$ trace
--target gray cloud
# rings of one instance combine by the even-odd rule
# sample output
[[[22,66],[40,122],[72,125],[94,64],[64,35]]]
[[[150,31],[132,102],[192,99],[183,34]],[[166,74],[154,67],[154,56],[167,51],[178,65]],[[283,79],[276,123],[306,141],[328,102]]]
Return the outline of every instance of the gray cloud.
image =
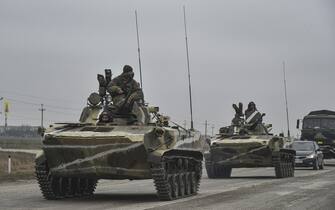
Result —
[[[77,119],[89,93],[97,89],[96,74],[102,72],[104,68],[112,68],[114,74],[120,73],[123,64],[131,64],[138,70],[134,18],[134,9],[138,10],[139,14],[145,96],[148,102],[161,107],[161,111],[182,123],[184,119],[189,119],[185,49],[182,14],[182,5],[186,4],[187,8],[190,53],[196,126],[203,130],[203,123],[206,119],[218,127],[229,123],[233,114],[231,103],[241,101],[246,103],[253,99],[258,105],[260,110],[267,113],[266,121],[274,123],[276,133],[286,129],[281,61],[286,60],[290,110],[291,130],[294,130],[295,119],[307,114],[310,110],[324,108],[332,109],[335,100],[332,96],[335,61],[335,7],[333,1],[322,0],[268,1],[264,0],[252,1],[83,1],[47,1],[37,0],[31,1],[1,0],[0,5],[0,94],[14,99],[38,104],[45,103],[47,108],[46,117],[47,123],[54,121],[73,121]],[[12,124],[39,124],[38,106],[12,101],[12,112],[8,121]]]

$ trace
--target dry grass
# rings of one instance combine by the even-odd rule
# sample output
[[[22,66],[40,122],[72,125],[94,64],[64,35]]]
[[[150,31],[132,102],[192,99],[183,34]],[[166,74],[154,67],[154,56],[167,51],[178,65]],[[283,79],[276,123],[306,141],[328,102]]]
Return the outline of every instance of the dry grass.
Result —
[[[35,155],[26,153],[18,152],[0,152],[0,182],[7,181],[14,181],[20,179],[30,179],[34,177],[34,165]],[[12,167],[12,173],[8,175],[7,169],[8,171],[8,158],[9,154],[11,157]]]
[[[42,146],[42,142],[41,138],[28,138],[10,137],[0,137],[0,147],[4,148],[21,149],[40,149]]]

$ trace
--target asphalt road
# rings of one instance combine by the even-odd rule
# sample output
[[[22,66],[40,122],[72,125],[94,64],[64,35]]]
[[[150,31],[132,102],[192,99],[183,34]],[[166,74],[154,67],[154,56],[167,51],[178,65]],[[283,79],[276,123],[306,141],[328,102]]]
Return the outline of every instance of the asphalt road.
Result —
[[[70,210],[79,209],[84,210],[95,209],[97,210],[106,209],[211,209],[309,209],[335,209],[335,160],[328,161],[325,170],[315,171],[308,168],[297,168],[295,178],[279,179],[274,178],[274,170],[271,168],[247,169],[233,169],[232,179],[208,179],[205,170],[203,176],[199,195],[174,201],[164,202],[158,201],[155,192],[152,180],[132,181],[125,180],[119,181],[113,181],[103,180],[99,182],[97,190],[94,196],[89,198],[69,199],[54,201],[48,201],[43,199],[35,181],[25,181],[13,183],[2,183],[0,186],[0,209],[6,210],[17,209]]]

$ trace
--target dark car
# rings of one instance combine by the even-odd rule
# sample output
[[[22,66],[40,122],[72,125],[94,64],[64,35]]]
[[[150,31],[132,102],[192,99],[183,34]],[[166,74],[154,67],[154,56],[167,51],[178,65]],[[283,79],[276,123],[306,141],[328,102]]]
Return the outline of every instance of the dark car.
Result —
[[[324,156],[319,147],[317,143],[313,141],[294,141],[291,145],[290,147],[296,151],[295,165],[298,167],[313,167],[314,170],[323,169],[324,169]]]

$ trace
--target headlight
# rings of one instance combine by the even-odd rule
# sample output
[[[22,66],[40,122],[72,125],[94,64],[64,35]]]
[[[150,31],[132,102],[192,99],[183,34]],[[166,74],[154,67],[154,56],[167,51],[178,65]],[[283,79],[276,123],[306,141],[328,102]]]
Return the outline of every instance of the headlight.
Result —
[[[308,155],[306,158],[314,158],[315,156],[314,152],[313,154]]]

